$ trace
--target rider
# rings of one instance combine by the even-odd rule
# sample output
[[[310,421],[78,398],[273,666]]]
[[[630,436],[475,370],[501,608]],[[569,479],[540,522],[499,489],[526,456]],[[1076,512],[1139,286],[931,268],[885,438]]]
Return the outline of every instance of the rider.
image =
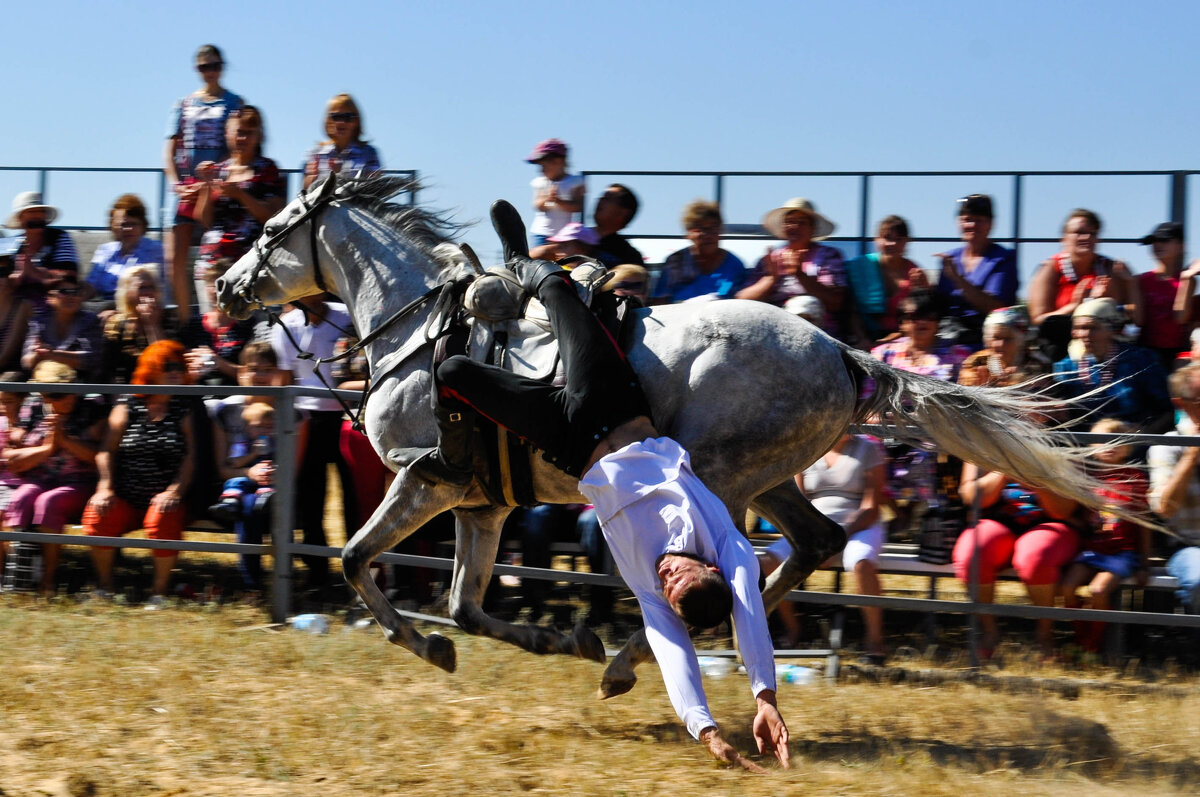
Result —
[[[732,616],[757,707],[753,730],[760,753],[772,752],[785,767],[789,764],[788,731],[776,705],[773,651],[758,583],[759,571],[752,547],[734,526],[725,505],[693,474],[688,454],[676,441],[658,434],[650,419],[650,409],[634,372],[615,342],[579,297],[566,271],[554,263],[517,256],[509,241],[524,241],[524,229],[511,204],[495,203],[492,218],[506,244],[506,254],[523,287],[546,307],[566,371],[566,386],[558,388],[456,355],[437,368],[440,445],[410,466],[422,478],[465,485],[472,480],[471,411],[476,411],[541,448],[545,459],[579,480],[579,489],[595,507],[619,570],[639,601],[649,643],[659,663],[672,705],[691,733],[718,759],[758,770],[723,739],[709,711],[688,626],[710,628]]]

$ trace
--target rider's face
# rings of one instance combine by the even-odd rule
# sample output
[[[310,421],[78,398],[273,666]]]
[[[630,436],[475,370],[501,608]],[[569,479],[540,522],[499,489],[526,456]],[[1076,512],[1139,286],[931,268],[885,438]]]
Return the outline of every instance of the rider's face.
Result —
[[[713,565],[688,557],[671,554],[667,554],[661,558],[657,566],[657,571],[662,587],[663,597],[675,608],[679,600],[700,576],[706,571],[719,572],[718,568]]]

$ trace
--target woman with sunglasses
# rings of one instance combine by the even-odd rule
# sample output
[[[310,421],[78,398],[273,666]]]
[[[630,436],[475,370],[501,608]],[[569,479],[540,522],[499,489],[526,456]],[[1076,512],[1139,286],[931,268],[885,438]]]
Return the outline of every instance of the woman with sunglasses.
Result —
[[[102,346],[101,328],[97,315],[82,309],[81,289],[75,274],[66,274],[50,284],[46,305],[34,315],[26,335],[21,364],[26,371],[33,371],[44,361],[58,362],[78,372],[84,381],[91,381],[96,374]]]
[[[111,411],[104,445],[95,458],[100,481],[83,514],[83,526],[87,536],[120,536],[140,527],[146,529],[151,539],[181,540],[186,512],[184,498],[193,477],[193,415],[186,397],[158,394],[123,397]],[[149,345],[138,359],[132,383],[136,385],[182,385],[190,383],[182,343],[164,340]],[[177,551],[154,550],[153,594],[146,608],[163,608],[170,574],[177,557]],[[103,597],[112,594],[114,548],[92,547],[91,552],[97,576],[96,594]]]
[[[376,148],[362,140],[363,130],[362,116],[353,98],[345,93],[333,96],[328,102],[324,122],[324,129],[327,139],[312,150],[307,156],[304,171],[303,187],[307,189],[311,184],[331,173],[350,175],[361,173],[365,175],[380,171],[382,167]]]
[[[105,407],[98,398],[89,399],[77,393],[30,393],[18,410],[18,424],[22,432],[20,442],[5,449],[3,455],[4,468],[17,477],[11,484],[13,489],[3,516],[4,528],[11,531],[29,530],[44,533],[61,533],[65,524],[79,519],[97,480],[95,457],[105,429]],[[76,381],[76,370],[58,362],[45,360],[33,371],[33,382],[64,384]],[[59,545],[43,545],[43,572],[39,590],[44,596],[56,593],[54,577],[59,553]]]
[[[190,290],[188,284],[188,255],[194,230],[196,201],[202,184],[196,179],[195,170],[202,163],[220,163],[228,157],[229,152],[225,136],[226,122],[230,114],[244,106],[242,98],[220,85],[225,63],[222,53],[215,45],[205,44],[198,49],[195,56],[195,67],[203,83],[203,87],[176,102],[170,115],[164,158],[165,178],[178,197],[174,215],[169,275],[176,302],[182,307],[190,305]]]

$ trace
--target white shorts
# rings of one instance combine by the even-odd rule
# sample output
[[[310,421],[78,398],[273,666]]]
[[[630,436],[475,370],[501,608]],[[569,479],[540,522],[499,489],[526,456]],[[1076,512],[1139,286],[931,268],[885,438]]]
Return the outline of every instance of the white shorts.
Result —
[[[845,571],[852,571],[861,560],[878,563],[887,534],[881,521],[876,524],[851,536],[841,554],[833,557],[829,562],[833,565],[841,565]],[[768,547],[767,552],[782,563],[791,553],[792,547],[786,538],[782,537]]]

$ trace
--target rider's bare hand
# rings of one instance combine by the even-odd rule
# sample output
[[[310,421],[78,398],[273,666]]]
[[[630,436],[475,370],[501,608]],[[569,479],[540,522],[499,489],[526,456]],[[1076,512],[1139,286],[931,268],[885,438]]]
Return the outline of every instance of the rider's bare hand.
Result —
[[[740,755],[734,747],[725,741],[716,727],[712,727],[701,732],[700,739],[706,746],[710,754],[719,761],[740,766],[745,770],[759,774],[765,774],[765,770],[757,764]]]
[[[764,689],[757,697],[758,711],[752,726],[759,752],[763,754],[773,753],[785,769],[790,767],[790,755],[788,747],[789,732],[777,708],[774,692]]]

